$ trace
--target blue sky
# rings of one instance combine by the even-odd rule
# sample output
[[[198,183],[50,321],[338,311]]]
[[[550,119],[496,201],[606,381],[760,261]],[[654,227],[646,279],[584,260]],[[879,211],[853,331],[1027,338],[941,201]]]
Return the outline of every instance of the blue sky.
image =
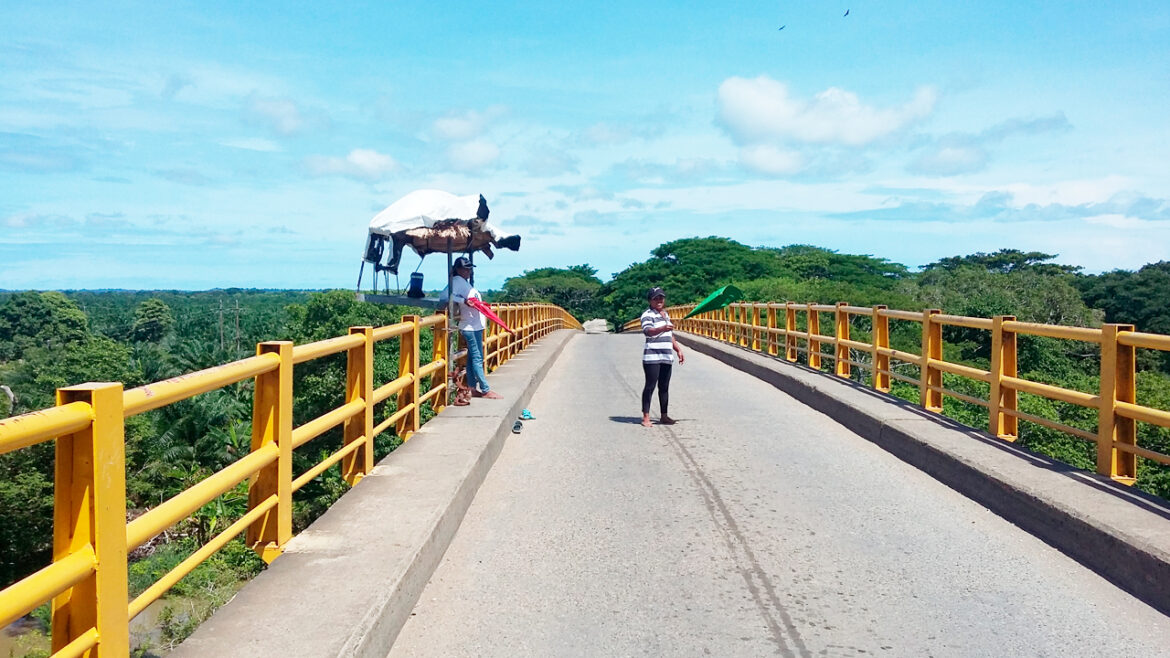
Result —
[[[523,249],[480,262],[479,286],[492,287],[528,268],[590,263],[605,279],[670,239],[721,234],[752,245],[812,244],[849,253],[868,253],[917,267],[942,257],[1005,247],[1045,251],[1092,273],[1170,259],[1170,5],[1164,1],[1101,3],[820,1],[810,2],[420,3],[130,3],[6,2],[0,27],[0,288],[353,287],[368,223],[377,211],[416,188],[485,195],[498,226],[524,235]],[[421,264],[430,288],[442,278],[442,257],[432,255]]]

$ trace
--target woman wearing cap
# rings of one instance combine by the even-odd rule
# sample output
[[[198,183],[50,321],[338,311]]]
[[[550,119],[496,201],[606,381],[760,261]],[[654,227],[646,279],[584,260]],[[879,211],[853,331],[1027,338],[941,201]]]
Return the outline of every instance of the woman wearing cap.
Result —
[[[472,396],[490,399],[501,399],[501,394],[491,391],[485,376],[484,365],[484,331],[486,327],[485,319],[480,311],[467,304],[467,299],[482,299],[479,293],[470,282],[473,265],[468,257],[459,257],[454,262],[451,296],[459,304],[460,316],[459,330],[464,338],[468,352],[467,356],[466,383],[472,390]]]
[[[673,325],[665,309],[665,293],[661,288],[655,287],[648,292],[649,307],[640,317],[642,331],[646,338],[642,361],[645,375],[645,384],[642,395],[642,426],[651,428],[650,411],[651,400],[656,386],[658,391],[661,418],[659,423],[667,425],[674,424],[674,420],[669,417],[667,412],[673,357],[672,351],[677,353],[680,365],[686,361],[680,346],[673,336]]]

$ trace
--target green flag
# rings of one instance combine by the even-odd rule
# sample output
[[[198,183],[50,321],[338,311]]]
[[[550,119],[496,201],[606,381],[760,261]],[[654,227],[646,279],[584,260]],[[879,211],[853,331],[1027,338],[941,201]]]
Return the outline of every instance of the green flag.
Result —
[[[722,309],[732,303],[743,299],[743,292],[731,284],[718,289],[701,302],[682,319],[691,317],[700,313]]]

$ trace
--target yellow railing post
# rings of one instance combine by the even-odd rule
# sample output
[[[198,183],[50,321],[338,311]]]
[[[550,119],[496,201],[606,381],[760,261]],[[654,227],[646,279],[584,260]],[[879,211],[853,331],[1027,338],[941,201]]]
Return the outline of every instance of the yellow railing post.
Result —
[[[447,318],[443,315],[443,322],[432,325],[432,362],[443,361],[444,367],[432,374],[430,386],[433,389],[441,386],[446,388],[448,373],[452,367],[449,361],[449,336]],[[432,398],[431,403],[434,413],[438,414],[446,407],[449,397],[447,389]]]
[[[266,444],[275,443],[279,450],[277,461],[261,469],[249,486],[249,509],[256,507],[273,495],[277,495],[277,505],[249,527],[246,533],[246,543],[269,564],[282,553],[283,546],[292,538],[292,433],[293,343],[289,341],[271,341],[257,344],[257,355],[273,353],[279,355],[280,363],[276,370],[256,376],[254,386],[254,398],[251,448],[253,452]]]
[[[497,346],[499,357],[497,361],[497,367],[501,365],[511,358],[515,353],[518,347],[518,341],[514,341],[511,335],[498,326],[492,326],[493,333],[498,336]],[[501,307],[501,316],[509,327],[515,327],[517,322],[518,315],[518,308],[514,305],[509,304]]]
[[[356,484],[373,469],[374,463],[373,429],[374,425],[373,382],[373,326],[362,326],[349,328],[349,335],[359,334],[365,337],[362,345],[347,350],[347,370],[346,403],[362,400],[365,406],[363,413],[346,420],[344,424],[344,446],[361,441],[364,445],[343,458],[341,470],[343,479],[352,486]]]
[[[940,390],[943,384],[942,371],[936,367],[931,365],[931,360],[942,360],[942,348],[941,325],[933,320],[934,315],[941,313],[940,309],[927,309],[923,311],[922,330],[922,344],[921,348],[922,362],[920,370],[920,398],[922,406],[930,411],[941,412],[943,408],[943,394]]]
[[[56,652],[92,629],[97,629],[98,646],[86,655],[97,657],[129,656],[124,420],[123,409],[123,385],[119,383],[90,383],[57,390],[57,406],[78,402],[88,403],[92,408],[93,422],[84,429],[56,440],[53,560],[59,561],[91,546],[95,556],[94,573],[55,598],[52,603],[52,650]]]
[[[543,306],[538,304],[530,304],[518,307],[513,311],[516,324],[525,328],[519,336],[513,337],[509,336],[508,340],[515,345],[511,356],[523,350],[529,345],[542,337],[543,331],[541,320],[545,312]]]
[[[512,320],[508,325],[514,328],[518,326],[523,327],[519,336],[513,337],[509,335],[506,339],[511,347],[509,351],[509,357],[513,356],[524,349],[532,342],[539,339],[540,333],[539,318],[542,312],[540,305],[526,304],[514,308],[510,313]]]
[[[722,342],[729,342],[729,324],[731,311],[731,307],[729,306],[718,311],[721,317],[718,327],[718,339]]]
[[[485,332],[485,349],[495,356],[490,358],[485,355],[485,375],[503,364],[507,359],[510,346],[501,329],[493,323],[487,321]],[[497,305],[496,310],[498,315],[507,322],[510,311],[506,305]],[[495,336],[494,349],[488,350],[488,338]]]
[[[760,316],[758,304],[753,302],[751,306],[751,322],[752,326],[751,347],[752,351],[760,351],[761,348],[759,331],[760,325]]]
[[[872,331],[872,380],[873,388],[881,392],[889,392],[891,387],[890,366],[890,358],[888,354],[883,354],[880,350],[889,349],[889,318],[882,313],[889,308],[885,305],[874,305],[871,327]]]
[[[847,306],[847,302],[837,302],[835,314],[835,372],[838,376],[847,378],[851,376],[851,367],[849,363],[850,351],[848,345],[843,345],[841,341],[850,339],[850,328],[849,313],[843,308]]]
[[[748,347],[750,344],[749,334],[753,329],[750,324],[750,320],[748,316],[748,305],[741,302],[738,306],[738,329],[739,345],[742,347]]]
[[[418,406],[419,392],[418,372],[419,368],[419,315],[404,315],[401,320],[412,324],[412,331],[400,335],[399,352],[399,377],[409,376],[412,381],[397,395],[397,409],[400,410],[409,405],[413,405],[410,412],[403,415],[397,422],[396,433],[405,442],[419,427],[419,410]]]
[[[794,334],[797,326],[796,317],[796,306],[791,302],[786,302],[785,311],[785,326],[786,330],[785,339],[785,357],[788,362],[797,362],[798,356],[796,338]]]
[[[1102,328],[1099,417],[1097,445],[1097,472],[1125,484],[1133,484],[1137,477],[1136,454],[1118,450],[1117,445],[1136,445],[1136,420],[1117,415],[1114,408],[1117,402],[1136,403],[1135,347],[1120,344],[1117,339],[1119,332],[1134,332],[1134,326],[1127,324],[1104,324]]]
[[[1017,338],[1014,332],[1004,331],[1003,323],[1016,320],[1016,316],[995,316],[993,320],[990,368],[989,417],[989,432],[993,435],[1009,441],[1015,441],[1018,437],[1018,418],[1004,411],[1015,411],[1018,407],[1018,392],[1013,388],[1003,385],[1003,377],[1016,377],[1018,373],[1017,350]]]
[[[821,341],[816,337],[820,335],[820,328],[819,313],[814,307],[814,303],[807,303],[807,328],[809,338],[807,342],[808,354],[808,367],[816,369],[820,369],[822,365],[821,352]]]
[[[777,327],[777,312],[774,304],[770,302],[767,305],[767,338],[766,342],[767,348],[767,353],[772,356],[778,355],[778,344],[776,338],[775,330]]]
[[[502,352],[503,357],[501,363],[511,359],[522,347],[521,341],[515,339],[501,328],[496,327],[496,332],[500,337],[500,342],[505,348]],[[510,327],[514,327],[521,322],[524,314],[524,309],[519,306],[509,304],[506,310],[507,323]]]
[[[513,336],[501,330],[509,344],[509,358],[514,356],[525,348],[530,342],[538,339],[540,329],[537,320],[542,312],[537,304],[515,305],[509,313],[513,321],[508,323],[510,327],[526,327],[527,331],[522,331],[519,336]],[[524,339],[526,334],[530,340]]]

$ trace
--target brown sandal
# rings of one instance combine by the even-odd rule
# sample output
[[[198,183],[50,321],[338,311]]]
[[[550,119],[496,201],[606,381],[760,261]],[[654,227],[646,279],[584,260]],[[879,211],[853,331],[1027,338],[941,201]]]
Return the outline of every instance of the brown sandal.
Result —
[[[455,385],[455,398],[453,404],[455,406],[469,406],[472,393],[472,389],[465,384],[465,369],[461,368],[453,373],[453,377]]]

